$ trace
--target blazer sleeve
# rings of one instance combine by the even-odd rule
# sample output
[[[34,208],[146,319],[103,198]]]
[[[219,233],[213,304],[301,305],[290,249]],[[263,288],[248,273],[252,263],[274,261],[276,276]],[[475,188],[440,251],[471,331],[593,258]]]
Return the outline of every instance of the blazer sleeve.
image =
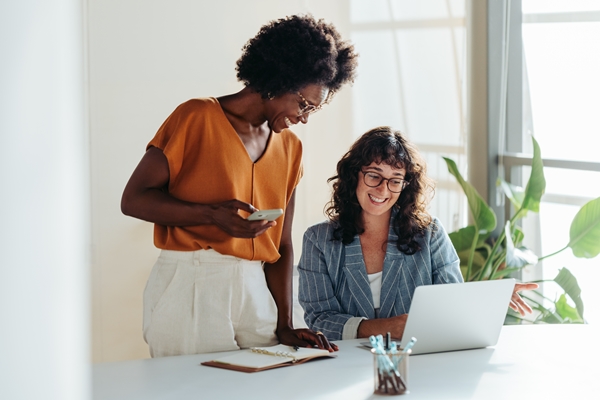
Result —
[[[430,242],[430,246],[432,265],[432,270],[433,284],[458,283],[462,283],[463,279],[460,267],[460,260],[449,237],[444,228],[439,220],[435,219],[433,225]]]
[[[332,245],[327,233],[327,225],[320,225],[310,228],[304,233],[302,253],[298,266],[299,276],[299,290],[298,299],[305,312],[304,319],[310,329],[323,332],[329,340],[342,340],[345,324],[351,319],[356,319],[355,316],[345,313],[335,295],[334,278],[330,275],[330,271],[339,271],[341,267],[337,261],[334,266],[330,263],[337,257],[326,257],[324,248]]]

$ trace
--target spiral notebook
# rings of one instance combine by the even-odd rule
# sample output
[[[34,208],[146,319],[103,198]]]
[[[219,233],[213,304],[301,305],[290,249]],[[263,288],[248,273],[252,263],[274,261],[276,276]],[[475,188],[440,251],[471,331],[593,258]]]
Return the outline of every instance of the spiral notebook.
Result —
[[[269,347],[259,347],[238,351],[233,354],[209,361],[203,362],[200,364],[208,366],[228,369],[245,372],[256,372],[276,368],[295,365],[319,358],[332,358],[336,356],[327,350],[312,348],[298,348],[296,351],[292,346],[280,345]]]

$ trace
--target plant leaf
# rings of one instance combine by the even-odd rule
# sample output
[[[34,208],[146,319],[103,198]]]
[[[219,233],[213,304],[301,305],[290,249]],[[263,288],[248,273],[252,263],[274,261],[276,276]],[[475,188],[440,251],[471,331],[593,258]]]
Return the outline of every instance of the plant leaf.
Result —
[[[449,233],[449,236],[456,251],[458,252],[470,249],[476,232],[476,227],[470,224],[469,226],[462,228],[457,231]]]
[[[521,291],[521,296],[531,307],[531,308],[539,313],[533,322],[534,324],[543,323],[549,323],[553,324],[562,323],[562,320],[560,316],[552,310],[547,308],[539,301],[533,298],[522,292]],[[535,290],[532,291],[541,298],[541,293]],[[554,305],[554,302],[551,303]]]
[[[514,272],[518,271],[522,268],[504,268],[506,269],[499,270],[494,273],[490,279],[491,280],[503,278],[513,273]]]
[[[564,323],[564,322],[558,313],[549,311],[544,313],[544,310],[547,310],[540,307],[534,307],[534,309],[541,312],[542,314],[537,318],[536,323],[559,324]]]
[[[522,318],[520,318],[520,314],[516,313],[511,309],[510,308],[507,312],[503,325],[518,325],[522,324]]]
[[[575,256],[581,258],[595,258],[600,252],[600,197],[586,203],[579,211],[576,215],[571,224],[570,231],[570,240],[568,245],[572,250]]]
[[[567,301],[565,294],[561,294],[559,298],[555,303],[556,308],[556,312],[560,315],[564,323],[583,323],[582,317],[578,314],[577,309],[570,306]]]
[[[512,239],[512,235],[510,229],[510,221],[507,221],[505,228],[506,250],[506,263],[508,267],[512,267],[521,268],[527,265],[532,265],[538,263],[538,257],[530,250],[524,247],[516,248],[514,244]]]
[[[457,252],[470,249],[472,244],[476,229],[475,225],[469,225],[469,226],[462,228],[457,231],[449,233],[449,236],[452,242],[454,247]],[[485,240],[489,237],[489,233],[485,235],[479,235],[477,244],[475,248],[485,247]]]
[[[543,163],[541,157],[541,151],[538,143],[532,135],[532,137],[534,152],[531,169],[531,173],[525,190],[525,195],[523,200],[522,209],[535,212],[539,212],[539,206],[541,198],[545,191],[546,183],[543,171]]]
[[[573,301],[575,303],[578,314],[582,319],[584,315],[584,306],[581,297],[581,290],[575,277],[567,268],[560,268],[558,275],[553,279],[565,292]]]
[[[479,251],[475,251],[474,254],[472,266],[471,275],[468,281],[473,281],[475,277],[477,277],[478,273],[481,269],[485,263],[486,259],[484,257]],[[461,269],[462,275],[464,280],[467,281],[467,269],[470,250],[464,250],[457,253],[461,261]]]
[[[524,237],[524,233],[523,231],[519,226],[515,225],[512,232],[512,238],[513,242],[517,247],[523,241]]]
[[[503,178],[498,177],[496,185],[500,186],[503,191],[517,210],[521,208],[525,195],[525,191],[522,187],[511,184],[502,179]]]
[[[443,157],[447,164],[448,170],[458,181],[467,197],[468,203],[477,228],[480,234],[485,234],[493,231],[496,226],[496,216],[494,212],[487,204],[472,185],[464,180],[457,167],[454,161],[448,158]]]

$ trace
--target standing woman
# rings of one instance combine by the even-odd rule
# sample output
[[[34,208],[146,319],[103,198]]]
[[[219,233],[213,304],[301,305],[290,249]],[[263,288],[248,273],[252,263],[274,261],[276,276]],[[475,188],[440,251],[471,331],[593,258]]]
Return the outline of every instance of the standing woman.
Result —
[[[237,78],[246,85],[241,91],[229,95],[189,100],[176,108],[159,129],[125,187],[120,208],[124,214],[155,223],[154,242],[161,252],[148,280],[144,294],[144,336],[153,357],[221,351],[280,343],[337,350],[325,337],[307,329],[294,329],[292,323],[292,269],[293,265],[292,228],[296,187],[302,175],[302,147],[300,141],[289,128],[298,123],[307,123],[310,114],[321,109],[343,85],[354,80],[357,56],[352,45],[342,39],[334,26],[309,15],[287,17],[268,23],[244,46],[242,56],[237,62]],[[246,220],[247,215],[257,209],[284,208],[285,214],[274,222]]]

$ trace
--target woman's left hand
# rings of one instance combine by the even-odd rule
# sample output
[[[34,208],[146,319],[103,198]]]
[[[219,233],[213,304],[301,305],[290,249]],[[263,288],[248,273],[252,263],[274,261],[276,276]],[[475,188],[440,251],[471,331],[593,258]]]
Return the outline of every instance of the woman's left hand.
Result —
[[[525,316],[527,313],[531,313],[532,311],[531,307],[524,301],[518,293],[519,291],[536,289],[540,286],[536,283],[516,283],[514,288],[509,307],[515,311],[520,313],[521,316]]]
[[[330,352],[338,351],[338,346],[328,340],[322,332],[315,332],[309,329],[295,329],[287,328],[276,331],[277,335],[281,344],[292,346],[307,347],[316,347],[327,350]]]

